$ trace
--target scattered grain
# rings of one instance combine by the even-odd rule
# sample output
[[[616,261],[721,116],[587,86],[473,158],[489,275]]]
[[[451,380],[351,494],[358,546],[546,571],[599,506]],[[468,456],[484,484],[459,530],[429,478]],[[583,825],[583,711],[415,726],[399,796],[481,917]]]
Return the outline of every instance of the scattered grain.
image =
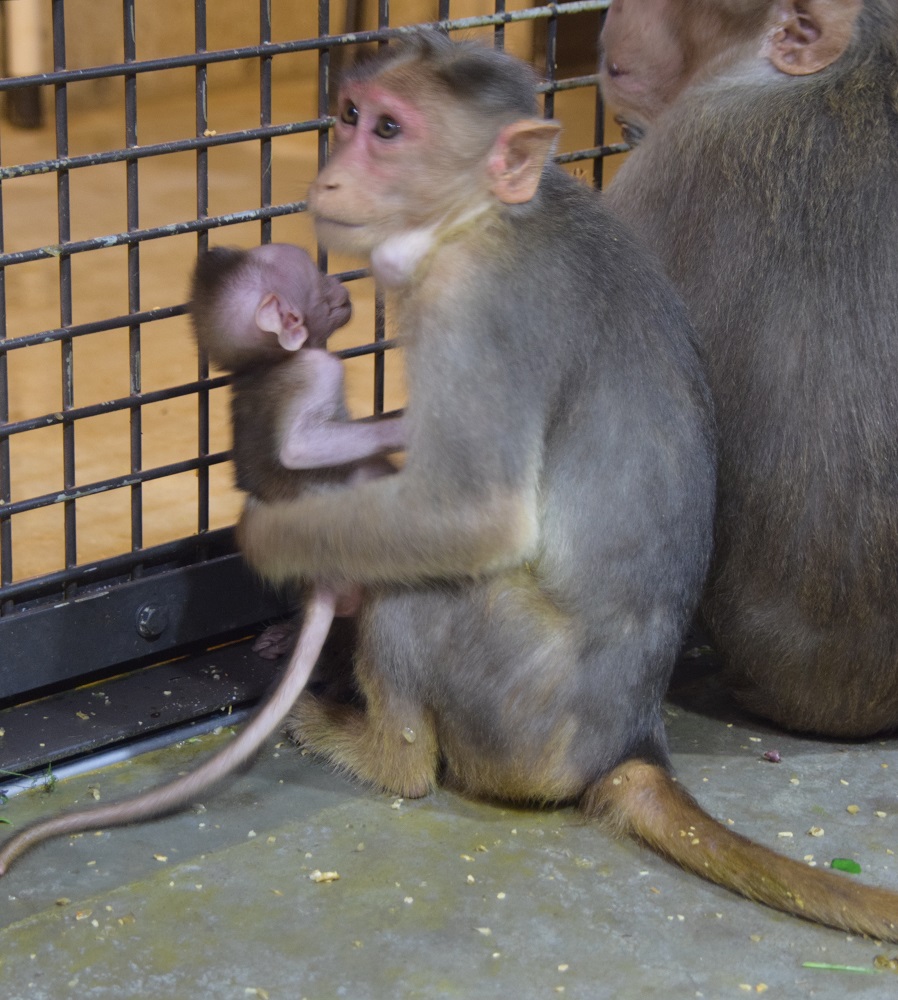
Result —
[[[308,877],[312,882],[321,883],[333,882],[340,879],[340,875],[335,871],[323,872],[317,869],[310,873]]]

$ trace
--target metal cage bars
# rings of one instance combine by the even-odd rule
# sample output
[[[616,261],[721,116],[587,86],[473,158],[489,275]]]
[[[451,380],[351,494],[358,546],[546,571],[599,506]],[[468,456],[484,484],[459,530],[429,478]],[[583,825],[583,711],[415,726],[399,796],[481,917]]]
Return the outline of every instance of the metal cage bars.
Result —
[[[140,292],[140,252],[144,242],[187,233],[196,233],[199,250],[206,247],[210,230],[246,222],[260,222],[262,243],[270,240],[272,218],[305,211],[305,201],[272,203],[271,144],[276,137],[306,132],[318,133],[319,164],[326,160],[331,118],[328,113],[331,53],[342,46],[385,42],[411,28],[390,26],[389,0],[378,0],[377,29],[329,36],[330,6],[328,0],[318,2],[318,37],[274,43],[271,39],[271,8],[269,0],[259,3],[259,44],[225,51],[206,50],[206,0],[195,0],[195,53],[138,61],[135,33],[135,0],[123,0],[124,62],[69,71],[66,67],[65,0],[52,0],[53,72],[0,81],[0,92],[22,87],[52,86],[55,101],[56,155],[48,160],[0,167],[0,551],[0,614],[10,614],[17,606],[46,597],[72,598],[81,582],[110,575],[135,579],[146,565],[201,558],[207,540],[214,548],[220,540],[208,538],[209,468],[228,460],[227,452],[210,452],[209,393],[227,382],[225,377],[211,377],[201,358],[195,381],[152,392],[142,390],[140,345],[143,326],[185,313],[183,303],[143,310]],[[137,81],[141,74],[180,67],[194,67],[196,92],[196,136],[147,146],[138,144]],[[125,94],[125,142],[120,149],[74,156],[69,153],[67,85],[111,76],[123,79]],[[506,12],[504,0],[496,0],[494,14],[451,20],[449,0],[439,0],[439,24],[446,32],[493,26],[496,46],[503,46],[506,24],[539,18],[546,22],[546,82],[541,85],[547,117],[553,115],[556,92],[597,85],[595,74],[560,80],[555,78],[555,51],[559,16],[606,9],[609,0],[585,0]],[[126,165],[126,231],[73,241],[71,237],[69,180],[72,171],[115,162]],[[7,253],[3,239],[3,180],[50,173],[57,177],[58,243]],[[72,307],[72,258],[79,254],[114,246],[127,247],[128,314],[110,319],[75,325]],[[151,228],[139,227],[140,163],[146,158],[193,150],[196,157],[196,217]],[[73,344],[77,338],[118,328],[129,331],[129,395],[86,406],[74,405]],[[54,257],[58,264],[60,322],[59,327],[7,340],[5,268]],[[142,548],[142,488],[146,482],[192,470],[199,478],[196,536],[149,550]],[[13,351],[53,342],[61,344],[62,409],[14,423],[9,422],[8,355]],[[124,488],[131,492],[131,552],[93,565],[77,565],[76,501],[84,496]],[[259,127],[210,135],[206,111],[208,68],[212,63],[257,60],[260,68],[260,122]],[[83,418],[127,409],[130,421],[130,472],[124,476],[79,485],[75,471],[75,425]],[[179,462],[144,469],[141,448],[141,409],[152,402],[186,395],[197,397],[196,457]],[[64,568],[36,579],[13,582],[12,519],[16,514],[62,503],[64,514]],[[63,433],[63,490],[11,502],[10,440],[14,435],[58,424]],[[213,147],[243,142],[259,142],[261,163],[258,208],[210,217],[208,155]],[[318,52],[318,116],[312,120],[272,124],[272,65],[277,56],[306,51]],[[377,300],[373,342],[341,353],[345,356],[375,354],[374,412],[383,410],[383,352],[391,346],[386,338],[383,302]],[[603,144],[601,109],[597,103],[594,147],[559,157],[560,162],[593,161],[595,181],[601,181],[601,157],[627,147]],[[340,276],[351,281],[367,272],[354,270]]]

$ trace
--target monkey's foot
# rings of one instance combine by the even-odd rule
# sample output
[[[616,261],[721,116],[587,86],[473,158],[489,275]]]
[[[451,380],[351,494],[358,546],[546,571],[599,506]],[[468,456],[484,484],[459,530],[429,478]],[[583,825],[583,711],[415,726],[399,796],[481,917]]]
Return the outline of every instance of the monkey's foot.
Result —
[[[292,649],[296,634],[296,625],[292,622],[270,625],[258,636],[252,648],[255,653],[262,658],[273,660],[278,658]]]
[[[385,726],[385,720],[373,720],[369,713],[355,706],[340,704],[320,699],[306,692],[300,697],[286,723],[286,735],[300,746],[322,756],[360,780],[407,799],[425,796],[435,786],[438,762],[438,749],[433,726],[418,713],[413,717]]]

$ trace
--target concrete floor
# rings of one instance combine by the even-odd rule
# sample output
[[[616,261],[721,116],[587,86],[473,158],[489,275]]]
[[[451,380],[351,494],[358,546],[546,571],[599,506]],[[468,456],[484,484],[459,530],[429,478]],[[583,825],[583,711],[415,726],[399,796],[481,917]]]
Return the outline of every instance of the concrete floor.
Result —
[[[874,970],[874,959],[898,949],[818,927],[767,910],[689,876],[630,843],[618,843],[570,810],[531,812],[474,803],[443,791],[419,801],[399,801],[356,786],[285,744],[271,744],[252,768],[193,811],[143,826],[52,842],[25,856],[0,885],[0,989],[5,1000],[226,997],[298,1000],[565,996],[571,1000],[766,996],[784,999],[898,996],[898,976]],[[677,772],[708,809],[742,833],[800,859],[810,855],[820,866],[839,856],[859,861],[865,881],[898,888],[898,815],[891,776],[898,768],[898,740],[849,745],[788,737],[739,716],[714,694],[713,677],[686,665],[667,712]],[[76,802],[89,803],[95,787],[104,802],[172,776],[232,737],[226,730],[59,782],[50,795],[39,790],[15,796],[0,811],[12,828]],[[842,972],[806,968],[808,962],[850,966]],[[338,881],[315,881],[314,871],[339,873]],[[780,764],[762,758],[772,748],[782,754]]]

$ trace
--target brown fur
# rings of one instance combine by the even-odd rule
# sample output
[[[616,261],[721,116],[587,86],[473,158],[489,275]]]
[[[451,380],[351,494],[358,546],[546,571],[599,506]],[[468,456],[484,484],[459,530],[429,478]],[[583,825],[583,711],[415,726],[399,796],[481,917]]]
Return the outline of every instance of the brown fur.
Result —
[[[812,0],[806,4],[757,0],[772,28],[755,37],[752,51],[734,45],[723,62],[711,60],[702,84],[689,87],[653,116],[605,73],[606,91],[623,116],[648,126],[647,138],[629,158],[608,193],[611,204],[659,250],[697,325],[719,419],[720,465],[715,557],[702,611],[724,660],[730,685],[745,706],[785,727],[840,737],[866,737],[898,727],[898,496],[894,476],[898,455],[893,416],[898,409],[898,284],[898,4],[893,0]],[[643,49],[632,73],[651,92],[655,52]],[[668,13],[682,27],[705,9],[669,0]],[[618,59],[615,29],[606,34],[606,62]],[[790,41],[804,56],[793,73],[788,60]],[[779,61],[771,48],[785,45]]]
[[[687,870],[756,901],[832,927],[890,941],[898,940],[898,894],[865,886],[835,874],[814,869],[757,845],[710,818],[681,786],[657,766],[638,761],[630,761],[611,772],[585,796],[582,806],[587,815],[599,816],[616,834],[632,836]]]

